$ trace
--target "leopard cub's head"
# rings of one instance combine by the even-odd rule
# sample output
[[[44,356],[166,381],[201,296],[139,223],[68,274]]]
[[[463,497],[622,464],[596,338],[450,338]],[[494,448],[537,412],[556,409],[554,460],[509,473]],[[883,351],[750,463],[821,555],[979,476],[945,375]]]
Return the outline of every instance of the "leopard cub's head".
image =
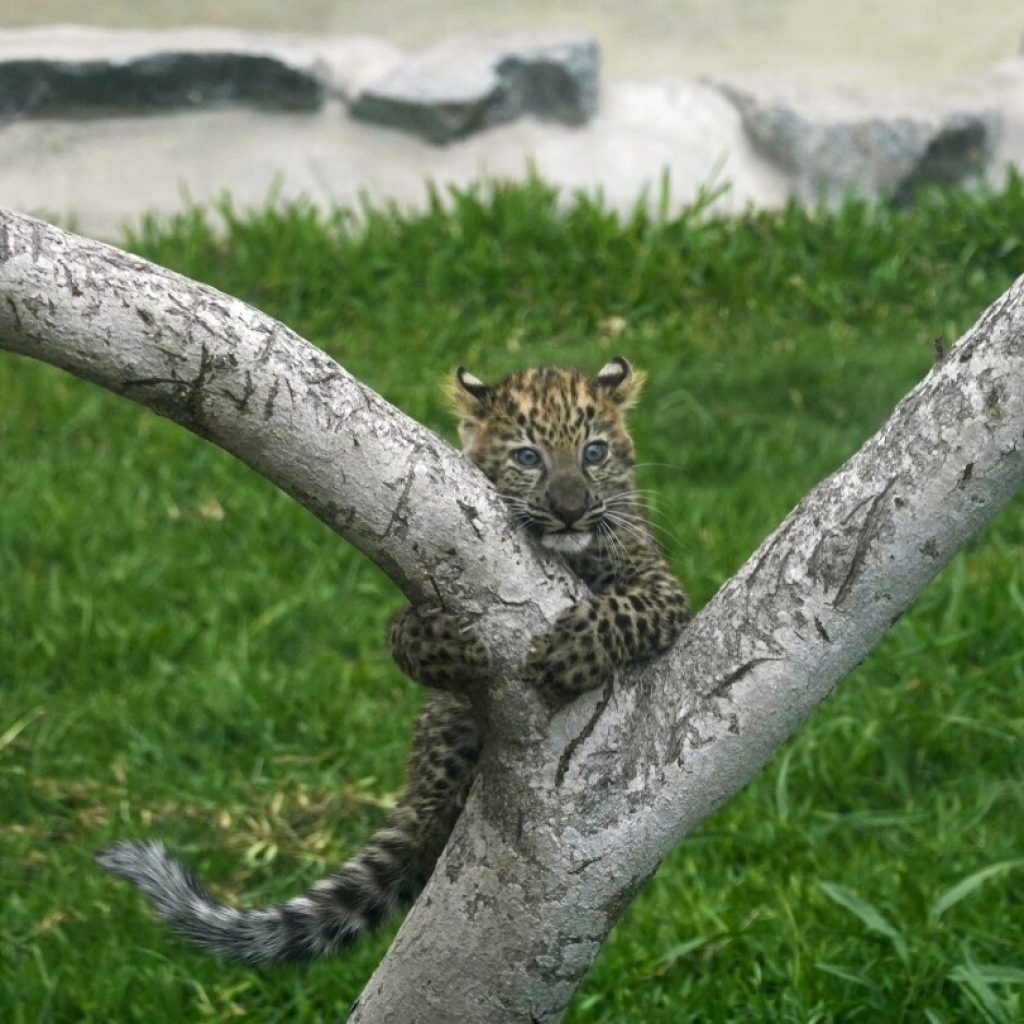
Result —
[[[581,552],[602,532],[610,531],[632,505],[634,452],[624,416],[637,397],[645,375],[633,369],[625,358],[615,357],[592,377],[569,369],[543,368],[520,370],[494,386],[488,386],[460,366],[447,390],[460,419],[459,428],[465,454],[487,475],[508,502],[518,520],[548,548],[569,554]]]

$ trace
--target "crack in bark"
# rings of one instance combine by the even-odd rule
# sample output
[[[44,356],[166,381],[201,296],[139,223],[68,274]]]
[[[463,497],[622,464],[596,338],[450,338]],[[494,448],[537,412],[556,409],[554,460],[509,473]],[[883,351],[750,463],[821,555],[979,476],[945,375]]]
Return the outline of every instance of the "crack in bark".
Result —
[[[423,444],[415,444],[407,462],[408,468],[404,478],[403,486],[387,524],[378,536],[381,541],[393,535],[392,531],[396,523],[400,523],[407,528],[407,520],[409,504],[409,495],[413,485],[420,454],[423,449]]]
[[[581,874],[587,868],[603,859],[602,855],[587,858],[569,868],[568,869],[568,874],[573,875]]]
[[[764,656],[750,659],[738,667],[713,686],[707,692],[707,696],[718,698],[723,698],[737,681],[747,675],[760,664],[782,660],[781,658]]]
[[[752,569],[748,574],[746,578],[745,583],[748,590],[766,563],[773,554],[776,548],[783,538],[783,534],[781,530],[776,533],[760,556]]]
[[[205,343],[201,344],[200,363],[196,376],[188,384],[185,396],[184,407],[189,419],[189,425],[194,428],[202,426],[204,421],[203,404],[205,387],[211,376],[211,372],[214,367],[214,359]]]
[[[18,331],[22,331],[24,330],[19,311],[16,304],[12,298],[9,295],[6,299],[7,304],[11,311],[15,321],[15,325]],[[0,263],[2,263],[3,259],[0,259]],[[6,225],[4,225],[5,231],[6,229]]]
[[[154,344],[154,349],[166,358],[168,362],[172,363],[183,364],[187,363],[189,357],[176,349],[171,347]]]
[[[307,383],[311,386],[319,387],[333,382],[343,378],[341,373],[335,370],[327,370],[319,375],[307,378]]]
[[[130,378],[121,381],[118,386],[118,390],[123,393],[134,388],[143,388],[161,385],[170,385],[176,388],[182,388],[186,382],[177,377],[148,377],[144,378]]]
[[[567,745],[560,757],[556,771],[555,782],[556,788],[560,788],[564,780],[575,752],[593,732],[602,714],[609,704],[614,691],[615,680],[614,677],[606,683],[601,697],[594,709],[590,717],[581,730]]]
[[[168,377],[155,376],[123,379],[115,388],[120,394],[126,394],[135,388],[170,387],[169,402],[161,411],[200,435],[204,436],[204,414],[203,405],[206,387],[216,366],[216,359],[204,343],[201,347],[200,364],[195,376],[190,380],[174,376]],[[225,388],[220,392],[235,404],[240,412],[245,412],[245,406],[255,387],[248,381],[245,394],[240,398]]]
[[[62,267],[64,275],[65,286],[73,298],[78,298],[82,297],[84,293],[78,286],[72,274],[71,268],[66,263]]]
[[[267,398],[264,404],[262,416],[264,422],[269,421],[273,415],[275,401],[280,388],[281,376],[275,376],[269,390]]]
[[[695,746],[704,746],[710,740],[701,740],[699,735],[692,736],[691,722],[696,718],[704,717],[715,699],[726,699],[733,685],[763,663],[783,660],[777,657],[763,656],[749,659],[700,694],[693,707],[677,720],[666,748],[665,761],[683,765],[683,746],[688,737]],[[733,715],[729,725],[729,732],[735,735],[739,733],[738,723]],[[720,720],[724,720],[724,715],[719,715]]]
[[[194,342],[194,327],[199,318],[199,308],[201,299],[198,295],[192,302],[186,302],[178,298],[173,292],[169,292],[167,296],[168,302],[177,307],[185,316],[185,323],[181,333],[182,339],[186,347],[191,347]],[[216,332],[211,332],[216,336]]]
[[[236,395],[229,389],[225,387],[221,389],[221,393],[232,402],[240,413],[247,413],[249,401],[256,390],[256,385],[254,384],[251,372],[247,370],[245,373],[245,381],[241,396]]]
[[[273,352],[276,340],[276,330],[273,328],[263,328],[258,325],[253,329],[265,335],[253,362],[256,367],[263,367],[269,360]]]
[[[873,539],[880,515],[881,505],[899,477],[893,476],[880,493],[871,499],[868,511],[858,532],[857,541],[847,572],[836,592],[832,605],[837,608],[841,605],[856,582],[857,576],[866,558],[868,549]],[[851,516],[863,506],[863,501],[850,515],[844,518],[845,523]]]

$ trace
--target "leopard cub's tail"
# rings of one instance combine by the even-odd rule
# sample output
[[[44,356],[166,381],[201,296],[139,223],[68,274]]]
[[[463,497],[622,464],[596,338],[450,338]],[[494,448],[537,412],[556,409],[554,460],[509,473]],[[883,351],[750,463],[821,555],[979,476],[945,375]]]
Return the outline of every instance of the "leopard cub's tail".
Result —
[[[136,884],[150,899],[158,915],[190,942],[224,958],[250,963],[279,963],[327,955],[349,944],[413,900],[424,887],[460,813],[474,776],[481,745],[470,707],[465,701],[440,691],[432,691],[418,717],[413,739],[406,786],[393,812],[359,852],[334,873],[313,885],[304,895],[267,908],[243,910],[216,901],[181,862],[171,856],[161,842],[119,842],[98,854],[97,860],[105,869]]]
[[[313,885],[305,894],[275,906],[249,910],[239,909],[216,901],[183,863],[171,855],[160,841],[119,842],[100,852],[95,859],[107,870],[134,883],[150,899],[157,914],[187,940],[223,958],[249,963],[281,963],[327,955],[349,944],[415,898],[424,885],[430,867],[423,864],[414,835],[404,829],[401,817],[396,814],[357,854],[334,873]]]

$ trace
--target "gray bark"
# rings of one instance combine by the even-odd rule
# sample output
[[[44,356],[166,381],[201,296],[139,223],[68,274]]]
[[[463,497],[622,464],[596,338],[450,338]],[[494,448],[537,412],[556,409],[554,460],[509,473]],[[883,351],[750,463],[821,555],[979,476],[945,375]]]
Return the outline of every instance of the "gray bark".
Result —
[[[845,465],[811,492],[697,617],[672,650],[652,663],[629,670],[610,692],[590,694],[549,721],[515,672],[530,639],[580,592],[577,582],[518,538],[487,482],[440,440],[390,407],[318,350],[249,306],[140,260],[13,213],[0,213],[0,346],[45,360],[152,407],[231,451],[277,484],[382,565],[413,601],[432,596],[454,610],[472,612],[495,660],[493,680],[476,704],[488,740],[480,779],[430,882],[353,1010],[355,1022],[557,1021],[621,911],[671,847],[746,783],[845,673],[855,666],[937,572],[1010,498],[1024,479],[1024,277],[1016,282],[898,406],[887,423]]]

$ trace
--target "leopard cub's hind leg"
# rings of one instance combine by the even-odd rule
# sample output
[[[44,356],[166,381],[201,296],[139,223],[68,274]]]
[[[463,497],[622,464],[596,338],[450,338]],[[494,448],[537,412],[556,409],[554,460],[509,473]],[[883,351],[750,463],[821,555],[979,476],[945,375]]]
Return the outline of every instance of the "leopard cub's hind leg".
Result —
[[[467,687],[485,676],[488,665],[486,650],[473,634],[471,620],[446,612],[435,605],[414,605],[401,609],[392,619],[387,639],[394,661],[408,677],[427,687],[463,693]]]

